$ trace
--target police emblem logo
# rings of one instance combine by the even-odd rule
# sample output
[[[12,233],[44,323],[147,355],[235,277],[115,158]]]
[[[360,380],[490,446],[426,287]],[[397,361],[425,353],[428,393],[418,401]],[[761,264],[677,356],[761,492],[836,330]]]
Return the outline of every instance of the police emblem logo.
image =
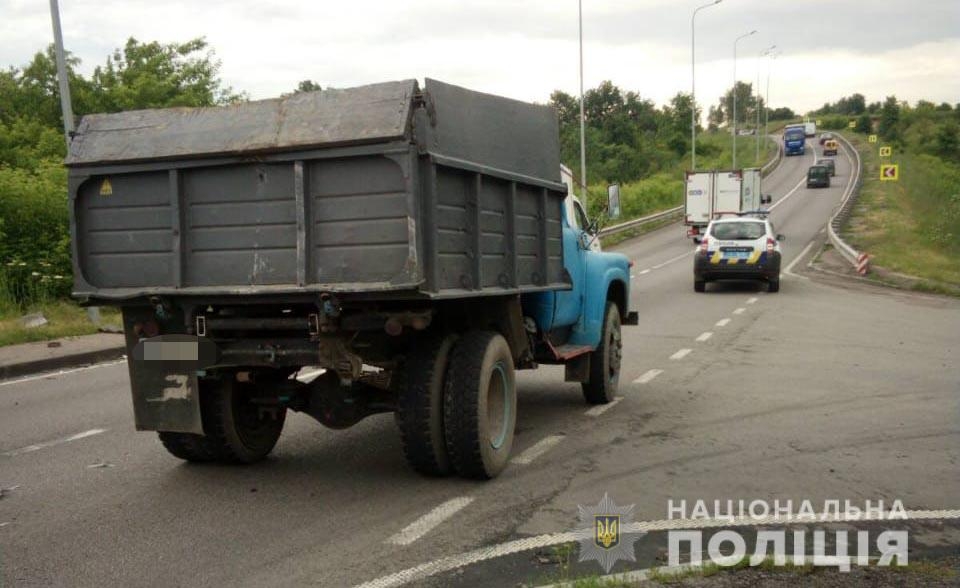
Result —
[[[607,574],[618,560],[635,561],[634,544],[645,533],[631,529],[634,505],[621,507],[616,505],[606,493],[600,503],[594,506],[579,506],[579,515],[582,531],[578,530],[577,534],[580,541],[579,561],[596,560]]]
[[[619,545],[620,515],[612,515],[602,514],[600,515],[594,515],[595,526],[596,530],[595,539],[595,545],[603,549],[610,549]]]

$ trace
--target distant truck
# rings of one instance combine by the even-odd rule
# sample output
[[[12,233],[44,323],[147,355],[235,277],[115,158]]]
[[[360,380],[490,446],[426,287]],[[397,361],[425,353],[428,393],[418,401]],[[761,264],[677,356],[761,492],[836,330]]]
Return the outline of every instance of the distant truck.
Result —
[[[621,324],[637,324],[637,313],[630,310],[630,263],[624,255],[591,251],[595,236],[582,206],[561,182],[558,122],[554,110],[428,80],[423,88],[413,79],[212,108],[153,110],[84,116],[70,145],[67,161],[76,296],[86,303],[118,306],[122,309],[136,429],[156,431],[168,452],[185,461],[247,463],[264,458],[276,444],[289,409],[305,413],[329,428],[343,429],[374,413],[395,412],[405,455],[412,468],[428,475],[496,476],[508,463],[517,415],[515,370],[562,363],[567,381],[581,383],[586,402],[599,405],[615,398],[621,366]],[[313,381],[300,371],[307,366],[321,368]]]
[[[805,121],[804,124],[805,136],[809,138],[816,136],[816,123],[813,121]]]
[[[749,169],[696,172],[688,171],[685,180],[685,199],[684,224],[688,227],[687,236],[697,240],[711,220],[721,215],[756,210],[770,201],[770,197],[761,194],[761,171],[758,167]]]
[[[806,137],[805,125],[788,125],[783,132],[784,156],[801,155],[805,155]]]

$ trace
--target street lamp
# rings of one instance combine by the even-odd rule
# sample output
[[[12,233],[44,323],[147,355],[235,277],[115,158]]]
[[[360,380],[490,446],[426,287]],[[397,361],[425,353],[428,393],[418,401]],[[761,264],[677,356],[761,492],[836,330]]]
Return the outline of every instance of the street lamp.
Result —
[[[583,37],[582,0],[578,0],[579,20],[579,61],[580,111],[580,166],[581,198],[583,206],[588,211],[586,169],[585,128],[583,66]]]
[[[723,0],[715,0],[713,2],[700,6],[694,10],[691,19],[691,170],[696,171],[696,112],[695,89],[695,17],[700,10],[719,4]]]
[[[765,112],[764,135],[768,136],[769,111],[769,92],[771,71],[772,67],[768,61],[767,71],[766,92],[765,104],[767,105]],[[776,59],[780,52],[772,52],[769,56],[771,60]]]
[[[737,46],[740,40],[753,35],[758,31],[753,30],[748,33],[737,37],[734,43],[734,56],[733,65],[734,71],[733,82],[733,114],[731,123],[732,125],[732,168],[736,170],[736,147],[737,133],[736,129],[737,85],[736,69],[737,51]]]
[[[760,125],[761,97],[759,85],[760,85],[760,65],[758,61],[757,68],[757,81],[755,89],[757,93],[757,112],[755,132],[756,136],[756,149],[755,162],[759,162],[760,154],[760,136],[759,129]],[[777,46],[774,44],[760,52],[759,57],[765,57],[771,54],[775,50]],[[764,102],[764,106],[766,109],[766,103]]]

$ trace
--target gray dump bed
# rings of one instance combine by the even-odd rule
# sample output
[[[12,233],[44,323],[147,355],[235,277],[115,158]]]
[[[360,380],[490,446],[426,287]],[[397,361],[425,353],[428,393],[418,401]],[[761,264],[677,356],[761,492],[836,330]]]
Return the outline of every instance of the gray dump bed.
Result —
[[[76,296],[102,300],[178,294],[193,295],[330,292],[419,297],[452,297],[569,288],[562,262],[561,209],[565,189],[560,180],[559,139],[555,113],[549,108],[474,92],[432,80],[421,90],[414,79],[341,90],[327,90],[225,107],[136,111],[83,117],[68,155]]]

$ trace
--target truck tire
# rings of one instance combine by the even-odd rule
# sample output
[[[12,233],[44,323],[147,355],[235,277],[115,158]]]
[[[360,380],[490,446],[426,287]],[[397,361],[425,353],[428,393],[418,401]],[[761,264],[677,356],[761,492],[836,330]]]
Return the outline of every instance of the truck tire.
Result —
[[[779,292],[780,285],[780,281],[779,277],[769,279],[768,284],[768,292],[775,293]]]
[[[487,479],[497,476],[507,465],[513,444],[517,403],[514,365],[509,345],[500,333],[488,331],[470,331],[453,347],[444,388],[444,426],[447,451],[453,468],[462,476],[470,478]]]
[[[272,451],[282,431],[287,408],[279,406],[265,408],[250,402],[251,396],[256,393],[256,385],[236,382],[234,374],[226,373],[221,380],[201,381],[200,399],[202,419],[205,433],[201,447],[203,456],[216,455],[213,459],[191,460],[196,461],[221,461],[227,463],[244,464],[259,461]]]
[[[583,393],[586,401],[590,404],[605,404],[613,400],[618,388],[622,350],[620,320],[619,309],[615,303],[607,301],[603,328],[600,344],[591,354],[589,380],[582,384]]]
[[[398,399],[396,421],[401,434],[403,452],[410,466],[416,471],[426,475],[437,476],[448,475],[452,470],[446,447],[443,416],[444,382],[451,349],[455,341],[455,336],[441,337],[429,337],[416,341],[399,373],[397,388]]]
[[[700,293],[705,292],[706,285],[706,281],[702,280],[695,280],[694,283],[694,291]]]

